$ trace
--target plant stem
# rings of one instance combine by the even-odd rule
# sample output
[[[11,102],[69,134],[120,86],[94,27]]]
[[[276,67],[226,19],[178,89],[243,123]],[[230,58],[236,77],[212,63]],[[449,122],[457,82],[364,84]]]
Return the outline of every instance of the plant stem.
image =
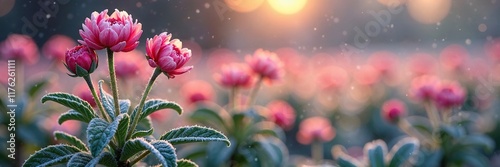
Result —
[[[435,130],[439,125],[440,119],[439,112],[438,114],[435,108],[434,108],[430,102],[425,102],[425,106],[427,114],[429,118],[431,124],[434,129]]]
[[[106,121],[110,122],[110,121],[106,113],[105,112],[104,108],[101,102],[98,97],[92,82],[90,75],[83,77],[85,80],[91,92],[95,102],[97,105],[100,111],[100,112]]]
[[[323,155],[323,144],[319,139],[318,141],[317,139],[313,141],[311,151],[312,151],[312,155],[311,153],[314,162],[316,165],[320,165],[321,161],[322,163]]]
[[[444,123],[447,124],[451,123],[452,109],[450,108],[446,108],[448,109],[444,109],[442,112],[442,118]]]
[[[263,80],[263,76],[261,75],[260,75],[256,84],[252,91],[251,90],[250,98],[247,105],[249,106],[246,106],[250,108],[253,104],[255,100],[257,94],[262,84]]]
[[[134,160],[130,161],[129,165],[132,166],[136,163],[138,162],[147,156],[150,152],[151,151],[146,151],[144,152],[138,156]]]
[[[119,115],[120,111],[118,95],[118,90],[116,80],[116,75],[115,71],[114,62],[113,51],[108,48],[107,47],[108,65],[110,75],[111,85],[115,109],[115,117]]]
[[[231,89],[230,96],[230,110],[231,112],[235,112],[237,108],[237,97],[238,87],[234,87]]]
[[[162,72],[160,68],[156,68],[151,76],[147,86],[144,91],[139,104],[138,110],[135,116],[132,121],[132,125],[129,129],[126,139],[130,139],[130,138],[136,127],[139,121],[139,118],[142,113],[145,102],[146,99],[156,79]]]

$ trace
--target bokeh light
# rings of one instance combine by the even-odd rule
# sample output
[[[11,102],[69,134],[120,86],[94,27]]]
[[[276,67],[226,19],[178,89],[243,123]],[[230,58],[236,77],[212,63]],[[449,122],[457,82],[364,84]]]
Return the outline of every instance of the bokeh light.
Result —
[[[451,6],[451,0],[408,0],[407,3],[407,8],[411,16],[417,21],[424,24],[434,24],[439,22],[442,20],[449,14]]]
[[[269,3],[272,8],[278,12],[282,14],[291,15],[289,14],[294,14],[298,12],[303,9],[307,2],[307,0],[268,0]]]

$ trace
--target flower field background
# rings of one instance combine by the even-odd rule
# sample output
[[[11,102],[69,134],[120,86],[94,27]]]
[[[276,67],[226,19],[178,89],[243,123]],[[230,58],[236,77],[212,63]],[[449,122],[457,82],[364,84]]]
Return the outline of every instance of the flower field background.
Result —
[[[110,2],[82,3],[57,1],[37,4],[18,2],[0,18],[2,24],[14,19],[37,13],[15,13],[14,9],[45,7],[48,30],[36,20],[17,23],[0,32],[0,68],[6,70],[8,66],[7,60],[16,60],[15,158],[10,157],[9,142],[0,144],[0,166],[71,165],[80,153],[53,162],[39,157],[50,145],[74,144],[59,133],[64,132],[84,142],[83,148],[74,145],[88,157],[86,164],[100,164],[106,166],[147,166],[151,165],[194,166],[191,161],[203,166],[500,166],[500,119],[498,114],[500,98],[500,46],[498,14],[498,2],[466,3],[442,0],[430,2],[424,0],[352,2],[360,6],[361,16],[346,16],[350,13],[337,7],[331,8],[341,10],[335,15],[329,15],[319,2],[304,1],[305,6],[295,11],[271,0],[267,3],[216,0],[212,2],[159,2],[153,1],[116,4]],[[94,121],[83,121],[78,118],[61,118],[72,108],[49,98],[55,92],[63,92],[74,95],[88,104],[96,117],[109,124],[130,118],[122,142],[118,130],[96,154],[89,130]],[[0,81],[2,105],[0,139],[9,141],[7,96],[9,72],[2,72]],[[159,149],[158,155],[147,147],[126,159],[121,147],[128,148],[126,142],[139,142],[139,138],[157,148],[160,142],[172,149],[173,161]],[[139,118],[133,117],[131,108],[127,116],[114,115],[112,111],[121,111],[112,106],[114,99],[129,99],[128,106],[146,106],[144,119],[138,107]],[[169,136],[186,126],[209,129],[212,136],[202,136],[202,132]],[[164,99],[165,106],[148,110],[146,99]],[[113,156],[114,162],[101,162],[101,157]],[[155,8],[156,3],[167,6],[168,12]],[[275,19],[297,19],[297,23],[285,20],[277,24]],[[348,2],[339,3],[327,2],[341,6],[349,6]],[[468,5],[474,7],[476,12],[463,9]],[[428,13],[418,13],[416,9],[429,9]],[[31,31],[26,31],[26,23],[32,24]],[[270,23],[266,31],[262,22]],[[314,18],[322,21],[311,21],[306,18]],[[119,92],[115,97],[115,86]]]

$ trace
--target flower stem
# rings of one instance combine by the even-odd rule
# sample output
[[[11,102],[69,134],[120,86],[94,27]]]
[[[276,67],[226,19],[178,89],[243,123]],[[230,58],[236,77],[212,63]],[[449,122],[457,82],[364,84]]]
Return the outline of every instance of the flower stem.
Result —
[[[249,106],[246,106],[250,108],[253,104],[256,98],[256,96],[262,84],[263,80],[263,76],[261,75],[260,75],[256,84],[251,92],[250,97],[250,98],[247,105]]]
[[[234,87],[231,89],[230,96],[230,110],[231,112],[235,112],[237,108],[237,97],[238,87]]]
[[[322,163],[323,155],[323,143],[319,140],[314,140],[312,144],[312,149],[311,147],[312,155],[311,153],[314,162],[316,165],[320,165],[321,161]]]
[[[151,151],[146,151],[144,152],[131,161],[130,162],[129,164],[132,166],[133,165],[141,160],[147,156],[150,152]]]
[[[139,121],[139,118],[142,113],[145,102],[146,99],[157,77],[162,73],[161,69],[157,68],[156,68],[153,73],[149,81],[147,86],[144,91],[141,99],[139,105],[138,110],[135,116],[132,121],[132,125],[129,129],[126,140],[127,139],[130,139],[131,136],[135,130],[136,127]]]
[[[114,64],[114,59],[113,52],[111,49],[107,48],[108,63],[109,73],[110,73],[111,87],[113,96],[115,111],[115,117],[119,115],[120,111],[118,95],[118,90],[116,80],[116,74]]]
[[[447,124],[451,123],[452,109],[450,108],[446,108],[448,109],[444,109],[442,112],[442,118],[444,123]]]
[[[426,102],[425,105],[426,111],[429,118],[431,124],[434,129],[435,129],[439,126],[440,118],[440,117],[436,110],[432,105],[430,102]]]
[[[98,97],[92,82],[90,75],[83,77],[85,80],[91,92],[94,99],[94,100],[99,108],[100,111],[103,117],[106,121],[110,122],[109,118],[108,118],[106,113],[105,112],[104,108],[101,102]]]

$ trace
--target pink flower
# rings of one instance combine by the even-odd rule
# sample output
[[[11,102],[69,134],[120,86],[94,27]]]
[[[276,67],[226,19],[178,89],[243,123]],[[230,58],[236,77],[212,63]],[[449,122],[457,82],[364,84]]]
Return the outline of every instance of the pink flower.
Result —
[[[465,98],[465,92],[463,88],[456,82],[443,82],[438,88],[436,94],[434,98],[434,101],[437,107],[443,109],[450,109],[450,108],[459,106],[464,102]]]
[[[398,60],[396,55],[394,53],[387,51],[379,51],[374,53],[373,53],[368,60],[371,66],[376,70],[377,70],[380,75],[386,77],[390,78],[394,76],[397,71]]]
[[[409,69],[412,73],[414,76],[429,75],[433,74],[437,66],[437,60],[431,55],[427,53],[415,53],[410,57],[409,64]]]
[[[429,101],[433,99],[437,91],[437,87],[438,87],[440,83],[439,79],[433,76],[424,75],[413,79],[409,92],[411,97],[418,101],[423,102]]]
[[[154,68],[156,67],[160,68],[162,72],[170,78],[174,78],[176,76],[187,72],[193,68],[192,66],[183,66],[190,60],[191,56],[191,50],[186,48],[182,48],[182,42],[177,39],[170,40],[172,35],[164,32],[159,35],[155,35],[151,40],[151,38],[147,39],[146,46],[146,51],[149,58],[149,62],[150,66]]]
[[[500,38],[496,38],[492,40],[487,42],[484,47],[484,49],[487,55],[494,59],[498,61],[500,60]]]
[[[94,50],[92,50],[86,46],[84,45],[79,45],[67,51],[65,55],[65,65],[67,69],[73,74],[69,76],[74,76],[74,77],[78,76],[82,77],[87,75],[91,73],[97,68],[98,62],[97,55]],[[80,67],[85,71],[80,71],[78,67]]]
[[[452,71],[456,71],[462,69],[466,62],[468,57],[468,51],[462,46],[457,44],[453,44],[446,47],[441,51],[440,56],[441,62],[446,69]]]
[[[38,48],[35,42],[34,42],[32,38],[26,35],[14,34],[12,34],[8,36],[6,40],[1,43],[0,44],[0,54],[1,58],[8,60],[12,59],[19,60],[25,62],[29,64],[33,64],[37,62],[39,57]]]
[[[88,102],[92,107],[96,107],[96,103],[92,94],[87,84],[84,83],[82,84],[77,85],[73,91],[75,95]]]
[[[83,40],[79,40],[78,42],[91,48],[97,50],[108,48],[115,52],[126,52],[134,50],[138,45],[138,41],[142,33],[142,24],[137,22],[137,20],[133,21],[132,16],[125,11],[120,11],[116,9],[110,16],[107,14],[108,10],[107,9],[99,13],[93,12],[90,19],[86,17],[84,25],[82,23],[82,28],[79,33]]]
[[[310,144],[314,141],[329,141],[333,139],[335,137],[336,133],[329,120],[325,118],[321,117],[312,117],[306,119],[300,123],[299,128],[297,135],[298,142],[302,144]]]
[[[271,102],[267,105],[268,111],[265,115],[267,119],[275,123],[279,126],[286,130],[288,130],[292,128],[294,124],[296,115],[294,109],[288,103],[284,101],[279,100],[277,101],[273,101]]]
[[[203,101],[208,101],[213,99],[214,94],[212,86],[208,83],[204,81],[200,80],[195,80],[187,83],[181,88],[181,93],[189,104],[192,104]]]
[[[123,53],[125,52],[122,52],[116,53],[115,66],[116,76],[123,79],[128,78],[132,78],[137,76],[141,73],[140,62],[144,61],[143,57],[143,53],[139,52],[140,51],[132,50],[134,51]]]
[[[254,54],[253,57],[248,56],[246,57],[246,61],[254,73],[259,75],[260,76],[269,80],[277,80],[281,78],[283,72],[282,67],[282,63],[276,55],[277,54],[261,49],[257,49]]]
[[[381,113],[383,118],[387,121],[391,123],[396,123],[398,122],[400,118],[404,117],[406,114],[406,107],[404,103],[399,100],[395,99],[394,99],[387,101],[383,104]]]
[[[42,52],[47,58],[52,59],[56,58],[55,59],[60,61],[64,61],[65,59],[65,54],[68,49],[72,48],[76,45],[75,41],[71,38],[67,36],[63,35],[54,35],[43,45]]]
[[[339,67],[333,66],[329,66],[323,68],[319,70],[317,78],[317,83],[320,89],[323,90],[330,90],[339,91],[348,84],[349,80],[349,76],[345,70]]]
[[[249,67],[243,64],[240,64],[234,63],[232,64],[223,66],[221,72],[221,74],[216,74],[214,77],[217,82],[224,87],[231,88],[243,87],[246,88],[251,86],[252,82],[252,76],[251,76]]]

